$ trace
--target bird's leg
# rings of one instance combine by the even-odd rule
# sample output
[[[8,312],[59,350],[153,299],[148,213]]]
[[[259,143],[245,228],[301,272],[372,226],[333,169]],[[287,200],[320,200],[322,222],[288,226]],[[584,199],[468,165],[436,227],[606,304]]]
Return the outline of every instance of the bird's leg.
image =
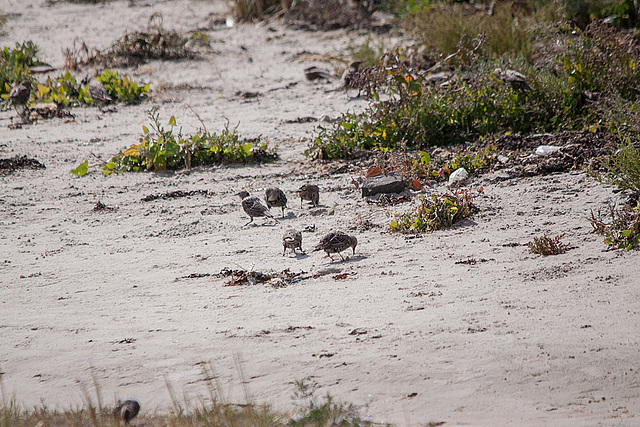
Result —
[[[250,221],[243,226],[245,226],[253,222],[253,218],[254,217],[250,216]]]
[[[338,252],[342,260],[343,261],[344,261],[344,257],[342,256],[340,252]]]
[[[282,209],[282,218],[286,217],[285,216],[285,212],[284,214],[285,211],[285,209],[283,206]]]

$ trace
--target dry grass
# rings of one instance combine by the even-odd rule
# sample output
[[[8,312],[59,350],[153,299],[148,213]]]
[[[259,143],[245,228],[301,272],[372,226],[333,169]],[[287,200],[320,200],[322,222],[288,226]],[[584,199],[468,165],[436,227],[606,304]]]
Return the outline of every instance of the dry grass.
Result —
[[[314,426],[348,425],[353,427],[371,426],[372,422],[360,416],[359,408],[351,404],[340,403],[328,395],[322,399],[315,399],[313,387],[303,380],[295,381],[296,389],[292,394],[297,403],[294,417],[289,413],[273,411],[268,405],[254,404],[247,385],[239,358],[236,356],[236,366],[245,396],[245,404],[235,404],[225,401],[223,388],[212,365],[204,362],[200,363],[204,382],[208,391],[208,398],[202,398],[197,402],[180,401],[167,381],[166,386],[174,407],[167,413],[160,413],[156,410],[145,408],[143,401],[141,414],[130,423],[139,426],[238,427]],[[2,372],[0,372],[0,427],[50,427],[75,426],[113,427],[126,425],[123,421],[113,416],[112,409],[103,402],[97,380],[93,378],[94,396],[83,386],[84,403],[83,407],[61,410],[51,409],[44,405],[30,409],[23,408],[14,398],[7,398],[2,382]]]
[[[262,19],[266,16],[282,14],[290,9],[292,5],[292,0],[233,0],[232,10],[236,18],[243,21],[253,21]]]

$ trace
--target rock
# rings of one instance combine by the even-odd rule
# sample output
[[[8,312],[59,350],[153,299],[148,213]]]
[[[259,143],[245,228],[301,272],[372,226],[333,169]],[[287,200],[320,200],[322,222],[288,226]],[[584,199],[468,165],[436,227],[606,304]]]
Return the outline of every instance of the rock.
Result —
[[[450,187],[452,184],[459,183],[460,183],[469,177],[468,172],[463,168],[458,168],[454,172],[453,171],[449,177],[448,184]]]
[[[550,145],[541,145],[537,147],[535,151],[535,155],[540,156],[548,155],[557,151],[562,147]]]
[[[364,179],[361,188],[363,197],[375,195],[381,193],[400,193],[404,190],[405,184],[401,179],[394,175],[388,175],[384,176],[378,176]]]

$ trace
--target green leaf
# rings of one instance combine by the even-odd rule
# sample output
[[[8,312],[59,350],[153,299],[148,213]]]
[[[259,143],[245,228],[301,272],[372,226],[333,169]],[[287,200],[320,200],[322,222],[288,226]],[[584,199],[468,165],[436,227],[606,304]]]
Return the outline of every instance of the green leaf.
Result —
[[[76,168],[70,171],[70,173],[76,176],[84,176],[88,171],[88,160],[86,160],[82,163]]]
[[[143,132],[146,134],[150,133],[149,132],[149,130],[146,126],[142,125]]]
[[[170,126],[176,126],[176,121],[174,116],[171,116],[171,117],[168,124]]]

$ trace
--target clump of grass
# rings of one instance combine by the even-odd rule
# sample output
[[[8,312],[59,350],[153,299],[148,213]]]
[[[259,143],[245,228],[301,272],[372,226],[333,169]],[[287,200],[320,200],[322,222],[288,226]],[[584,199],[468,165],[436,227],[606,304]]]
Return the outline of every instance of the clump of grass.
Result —
[[[506,53],[516,56],[529,57],[532,51],[533,34],[528,25],[529,18],[525,12],[513,3],[496,2],[491,14],[477,9],[466,4],[451,4],[447,2],[439,3],[435,3],[425,7],[410,7],[404,18],[405,23],[419,41],[446,55],[453,53],[458,49],[461,42],[465,42],[465,35],[484,33],[486,38],[485,48],[488,56],[500,56]]]
[[[471,216],[477,211],[477,207],[473,204],[473,199],[483,191],[480,189],[476,195],[468,190],[460,189],[454,192],[450,193],[433,194],[428,197],[422,197],[420,205],[412,211],[399,215],[396,220],[392,221],[390,225],[390,230],[395,232],[412,233],[425,233],[447,228],[464,219]]]
[[[375,425],[371,422],[369,417],[361,415],[358,407],[352,404],[347,404],[336,401],[328,392],[320,401],[315,395],[315,386],[304,379],[295,381],[296,389],[293,394],[293,399],[297,401],[296,405],[299,409],[299,414],[288,421],[287,425],[298,427],[315,426],[350,426],[354,427]]]
[[[561,241],[561,240],[564,235],[554,236],[556,237],[551,237],[546,234],[539,237],[534,237],[533,241],[528,243],[529,250],[534,253],[547,256],[548,255],[558,255],[566,252],[569,248],[569,246]]]
[[[305,381],[296,381],[297,390],[293,394],[306,402],[302,405],[298,405],[298,415],[292,418],[285,413],[274,411],[267,405],[253,403],[248,388],[244,387],[246,404],[233,404],[225,400],[221,384],[211,364],[200,362],[203,373],[203,380],[209,392],[208,399],[202,399],[195,405],[191,402],[179,400],[168,382],[167,389],[173,403],[173,408],[169,413],[161,414],[147,407],[142,403],[142,413],[132,421],[132,425],[201,427],[220,426],[263,426],[267,427],[302,426],[316,426],[320,427],[337,426],[363,427],[375,425],[367,417],[360,415],[360,411],[355,405],[338,402],[328,394],[321,400],[317,400]],[[123,426],[122,420],[115,418],[110,408],[104,405],[95,379],[96,403],[84,387],[83,389],[85,403],[82,408],[62,410],[52,410],[45,406],[26,410],[20,407],[14,398],[7,400],[3,393],[0,405],[0,426],[31,427],[36,425],[57,426]],[[246,382],[240,370],[241,381]],[[239,371],[241,366],[237,361]]]
[[[292,5],[292,0],[232,0],[232,10],[236,18],[243,21],[251,21],[263,19],[267,16],[279,14],[287,11]]]
[[[234,129],[229,129],[228,123],[220,134],[210,133],[204,128],[191,135],[183,135],[173,116],[169,120],[167,129],[161,124],[157,106],[148,112],[151,123],[150,128],[143,126],[144,135],[140,139],[140,143],[136,144],[112,157],[103,167],[103,174],[108,175],[115,172],[134,171],[132,172],[173,170],[203,165],[226,163],[250,163],[274,160],[277,156],[276,150],[268,147],[268,142],[262,142],[259,137],[256,141],[241,140]],[[86,164],[79,165],[81,171],[86,173]]]
[[[589,220],[593,228],[595,233],[604,235],[604,242],[611,247],[617,249],[625,249],[630,250],[636,248],[640,243],[640,200],[634,206],[629,204],[617,209],[615,204],[610,204],[604,212],[600,208],[596,211],[591,210]]]

